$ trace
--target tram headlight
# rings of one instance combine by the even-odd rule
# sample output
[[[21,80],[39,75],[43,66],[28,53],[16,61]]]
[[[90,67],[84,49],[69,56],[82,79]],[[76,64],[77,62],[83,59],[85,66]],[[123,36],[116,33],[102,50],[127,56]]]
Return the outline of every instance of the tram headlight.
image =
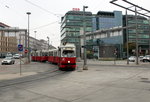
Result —
[[[70,63],[70,61],[67,62]]]

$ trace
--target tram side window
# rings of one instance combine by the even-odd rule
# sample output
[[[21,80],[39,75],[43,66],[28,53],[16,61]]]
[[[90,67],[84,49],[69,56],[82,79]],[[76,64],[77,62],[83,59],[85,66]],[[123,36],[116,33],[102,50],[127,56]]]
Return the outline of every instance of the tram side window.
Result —
[[[49,56],[53,56],[53,52],[51,52],[53,51],[49,52]]]
[[[39,56],[39,54],[40,53],[36,52],[36,56]]]
[[[42,52],[41,51],[39,55],[42,56]]]
[[[49,54],[46,52],[42,52],[42,56],[47,56]]]
[[[40,56],[41,56],[39,51],[38,53],[37,51],[37,55]]]
[[[75,57],[75,52],[72,50],[64,50],[62,53],[62,57]]]
[[[45,56],[48,56],[48,53],[46,51]]]
[[[57,51],[54,51],[54,56],[58,56],[57,53]]]

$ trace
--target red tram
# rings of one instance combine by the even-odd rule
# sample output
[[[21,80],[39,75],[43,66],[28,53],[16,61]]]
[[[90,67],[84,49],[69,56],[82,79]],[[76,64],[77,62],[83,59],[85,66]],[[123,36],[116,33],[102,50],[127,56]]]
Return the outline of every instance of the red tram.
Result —
[[[48,51],[46,50],[42,50],[40,51],[35,51],[31,52],[31,60],[33,61],[44,62],[48,61]]]
[[[58,65],[59,69],[65,69],[63,68],[69,69],[73,69],[73,71],[76,67],[76,56],[75,52],[76,52],[75,46],[76,45],[72,44],[66,43],[68,44],[62,44],[62,45],[58,47],[58,49],[49,50],[49,51],[44,50],[33,52],[32,53],[32,58],[31,56],[32,61],[36,61],[43,62],[47,61],[51,63],[56,64]]]
[[[43,62],[49,61],[48,60],[48,51],[46,50],[44,50],[40,52],[40,61]]]

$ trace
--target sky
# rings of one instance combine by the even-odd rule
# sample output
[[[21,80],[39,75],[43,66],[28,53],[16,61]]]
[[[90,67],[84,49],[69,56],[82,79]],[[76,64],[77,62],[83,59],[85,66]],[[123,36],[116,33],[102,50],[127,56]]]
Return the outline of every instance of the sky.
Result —
[[[108,11],[113,12],[111,11],[117,10],[122,11],[123,14],[125,14],[125,10],[117,6],[110,3],[108,3],[112,0],[0,0],[0,22],[2,22],[12,27],[18,27],[22,29],[27,29],[28,25],[28,14],[27,16],[26,12],[31,12],[30,19],[30,36],[35,37],[35,35],[37,39],[41,39],[48,40],[47,37],[47,35],[50,39],[50,44],[51,44],[56,47],[60,45],[60,29],[61,17],[65,15],[65,13],[71,10],[73,9],[71,8],[79,8],[81,12],[83,10],[83,6],[87,6],[89,7],[85,10],[91,12],[94,14],[95,14],[99,11]],[[128,0],[128,1],[133,3],[144,8],[148,10],[150,10],[149,1],[147,0]],[[122,4],[122,0],[119,0],[115,3],[126,5],[127,7],[130,6],[123,3]],[[35,32],[36,30],[36,34]]]

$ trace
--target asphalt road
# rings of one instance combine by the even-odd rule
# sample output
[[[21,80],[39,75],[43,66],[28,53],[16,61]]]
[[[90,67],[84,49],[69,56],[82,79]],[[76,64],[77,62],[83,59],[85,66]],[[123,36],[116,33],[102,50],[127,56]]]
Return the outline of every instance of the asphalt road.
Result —
[[[39,65],[44,66],[43,68],[47,66],[53,70],[49,70],[45,72],[44,71],[39,74],[20,79],[22,80],[26,80],[25,82],[21,82],[19,81],[16,83],[8,85],[1,84],[0,89],[0,102],[150,102],[150,69],[149,65],[145,66],[137,66],[111,65],[103,65],[98,63],[100,62],[95,62],[89,61],[91,62],[88,66],[88,70],[82,70],[83,63],[81,62],[78,63],[78,69],[74,71],[60,71],[54,66],[52,66],[46,63],[40,63],[32,64],[32,68]],[[17,81],[15,78],[12,82]]]

